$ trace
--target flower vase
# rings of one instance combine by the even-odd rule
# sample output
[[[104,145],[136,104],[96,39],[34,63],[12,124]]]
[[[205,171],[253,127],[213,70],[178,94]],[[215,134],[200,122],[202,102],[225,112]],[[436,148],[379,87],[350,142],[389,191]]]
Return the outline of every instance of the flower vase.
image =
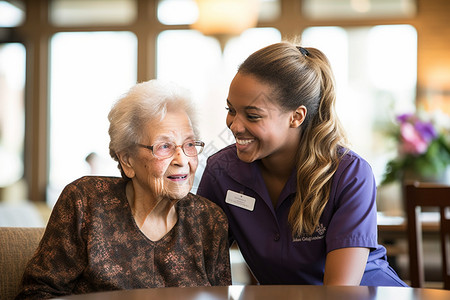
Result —
[[[446,166],[448,167],[444,169],[441,172],[429,175],[425,175],[412,171],[414,170],[407,169],[403,171],[403,176],[402,180],[403,184],[404,185],[408,183],[417,181],[422,182],[433,183],[442,184],[446,184],[450,185],[450,166]]]

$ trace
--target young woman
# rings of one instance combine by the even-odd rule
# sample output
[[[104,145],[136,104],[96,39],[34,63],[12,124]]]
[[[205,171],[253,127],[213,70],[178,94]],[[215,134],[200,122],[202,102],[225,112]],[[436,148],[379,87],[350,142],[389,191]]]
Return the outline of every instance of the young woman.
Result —
[[[230,86],[227,102],[228,113],[226,122],[235,137],[236,143],[225,148],[209,158],[197,193],[220,205],[228,216],[231,242],[236,241],[246,261],[257,280],[262,284],[303,284],[393,286],[406,286],[386,261],[386,249],[377,243],[376,196],[376,186],[371,168],[365,160],[346,147],[345,135],[334,109],[336,99],[333,74],[328,61],[323,53],[313,48],[302,48],[286,41],[268,46],[252,54],[240,66]]]

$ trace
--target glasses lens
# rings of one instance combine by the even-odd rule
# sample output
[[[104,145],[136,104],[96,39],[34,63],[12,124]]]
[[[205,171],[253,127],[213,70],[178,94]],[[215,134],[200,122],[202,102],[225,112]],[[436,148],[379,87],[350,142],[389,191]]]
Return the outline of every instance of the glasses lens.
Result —
[[[175,151],[175,145],[171,143],[160,143],[153,146],[153,153],[156,157],[163,158],[169,157],[172,156]]]
[[[184,153],[188,156],[195,156],[199,154],[203,149],[203,142],[195,141],[189,141],[183,144],[183,149]]]
[[[196,146],[197,155],[201,153],[203,151],[205,143],[200,141],[197,141],[195,142],[196,144],[195,148]]]

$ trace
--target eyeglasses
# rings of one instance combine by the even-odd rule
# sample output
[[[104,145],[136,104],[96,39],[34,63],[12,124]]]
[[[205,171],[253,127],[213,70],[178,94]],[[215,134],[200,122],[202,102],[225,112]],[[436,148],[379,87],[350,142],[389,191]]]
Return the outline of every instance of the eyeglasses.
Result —
[[[190,140],[192,141],[187,141],[181,145],[177,145],[172,142],[165,142],[157,143],[151,146],[144,145],[139,143],[136,145],[150,150],[151,150],[153,155],[157,158],[163,159],[168,158],[173,156],[175,152],[177,147],[181,147],[181,148],[186,156],[191,157],[196,156],[202,152],[204,147],[205,143],[201,141],[194,141]]]

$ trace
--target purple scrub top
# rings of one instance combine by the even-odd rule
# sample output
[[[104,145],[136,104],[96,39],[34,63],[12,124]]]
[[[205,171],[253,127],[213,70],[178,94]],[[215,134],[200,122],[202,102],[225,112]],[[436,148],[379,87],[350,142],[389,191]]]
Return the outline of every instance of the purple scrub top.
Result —
[[[203,174],[197,193],[218,204],[227,214],[229,221],[230,242],[236,241],[248,265],[260,284],[306,284],[319,285],[323,284],[325,261],[327,253],[336,249],[348,247],[365,247],[371,249],[361,285],[374,286],[406,286],[386,261],[386,249],[377,244],[376,186],[371,167],[367,162],[355,153],[350,151],[343,157],[333,178],[329,200],[320,219],[319,225],[313,234],[292,237],[292,232],[287,220],[289,211],[296,192],[296,174],[294,170],[281,193],[276,207],[274,208],[258,166],[259,162],[247,163],[238,159],[235,145],[230,145],[208,158],[207,165]],[[245,195],[240,203],[232,194],[234,192]]]

